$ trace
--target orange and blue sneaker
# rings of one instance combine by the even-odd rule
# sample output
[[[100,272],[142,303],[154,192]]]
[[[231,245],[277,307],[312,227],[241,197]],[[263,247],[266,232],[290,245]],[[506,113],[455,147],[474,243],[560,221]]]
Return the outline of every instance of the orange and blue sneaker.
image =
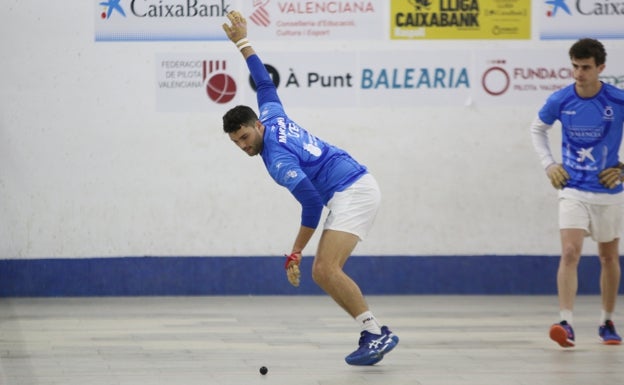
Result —
[[[603,344],[610,345],[619,345],[621,342],[621,337],[617,333],[614,326],[613,322],[611,320],[607,320],[604,324],[599,327],[599,336]]]
[[[358,343],[359,347],[345,358],[346,362],[351,365],[374,365],[383,359],[384,355],[391,351],[398,343],[398,337],[394,334],[385,326],[381,328],[382,334],[374,334],[367,331],[362,331]]]
[[[565,320],[551,326],[549,334],[551,339],[556,342],[562,347],[566,348],[575,346],[574,339],[574,332],[572,326],[570,325]]]

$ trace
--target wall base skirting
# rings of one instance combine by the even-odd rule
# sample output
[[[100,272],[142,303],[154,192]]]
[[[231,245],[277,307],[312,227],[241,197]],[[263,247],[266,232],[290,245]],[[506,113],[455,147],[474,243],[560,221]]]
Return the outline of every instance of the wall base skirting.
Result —
[[[299,288],[292,288],[286,279],[283,267],[284,257],[130,257],[96,258],[4,259],[0,261],[0,297],[117,296],[235,295],[253,295],[324,294],[310,276],[312,257],[305,257],[302,263],[302,282]],[[353,256],[347,263],[345,270],[360,286],[365,295],[436,294],[556,294],[556,274],[559,258],[555,256],[492,255],[488,256]],[[579,294],[599,294],[600,263],[598,257],[582,257],[579,269]]]

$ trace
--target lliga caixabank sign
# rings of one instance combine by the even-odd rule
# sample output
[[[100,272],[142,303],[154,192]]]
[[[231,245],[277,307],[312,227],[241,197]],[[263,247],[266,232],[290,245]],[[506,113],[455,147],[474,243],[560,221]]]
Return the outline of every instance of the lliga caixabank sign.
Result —
[[[527,0],[390,0],[390,35],[392,39],[485,39],[489,40],[508,39],[531,39],[531,1]]]
[[[95,41],[194,41],[227,40],[222,28],[225,15],[234,8],[228,0],[95,0]]]

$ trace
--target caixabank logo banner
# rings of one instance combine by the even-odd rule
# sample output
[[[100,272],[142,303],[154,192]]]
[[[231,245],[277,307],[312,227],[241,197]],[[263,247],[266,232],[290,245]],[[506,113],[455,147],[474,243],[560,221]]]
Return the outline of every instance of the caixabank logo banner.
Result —
[[[192,41],[225,40],[226,36],[221,27],[227,13],[235,8],[228,0],[94,0],[95,36],[95,41]]]
[[[555,39],[575,39],[589,36],[600,39],[624,39],[624,1],[618,0],[541,0],[540,21],[540,38],[544,40]]]

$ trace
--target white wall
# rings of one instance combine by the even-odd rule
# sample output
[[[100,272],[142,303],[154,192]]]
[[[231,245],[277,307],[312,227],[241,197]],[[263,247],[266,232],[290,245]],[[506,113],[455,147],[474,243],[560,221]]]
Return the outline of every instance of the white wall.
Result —
[[[299,223],[299,206],[288,193],[269,179],[260,158],[249,158],[229,142],[221,127],[221,113],[160,113],[155,108],[153,61],[156,53],[234,49],[228,42],[181,43],[94,43],[92,18],[93,6],[91,1],[75,0],[62,3],[36,0],[0,1],[0,73],[4,79],[0,92],[0,258],[74,257],[166,255],[281,255],[289,250]],[[346,149],[369,167],[380,183],[384,201],[371,237],[358,248],[357,255],[406,255],[559,254],[555,192],[545,178],[531,145],[527,128],[543,100],[536,100],[534,105],[511,107],[476,106],[357,109],[288,109],[290,116],[319,136]],[[415,41],[414,48],[547,48],[560,51],[564,58],[571,41],[540,41],[535,37],[530,41],[493,42]],[[299,50],[344,48],[343,43],[326,42],[321,45],[298,45]],[[388,48],[388,42],[353,42],[349,48]],[[283,49],[279,43],[267,42],[256,48],[265,54]],[[624,49],[624,41],[605,41],[609,51]],[[552,133],[556,152],[558,135]],[[585,251],[595,252],[590,241]],[[375,145],[379,152],[369,151]]]

